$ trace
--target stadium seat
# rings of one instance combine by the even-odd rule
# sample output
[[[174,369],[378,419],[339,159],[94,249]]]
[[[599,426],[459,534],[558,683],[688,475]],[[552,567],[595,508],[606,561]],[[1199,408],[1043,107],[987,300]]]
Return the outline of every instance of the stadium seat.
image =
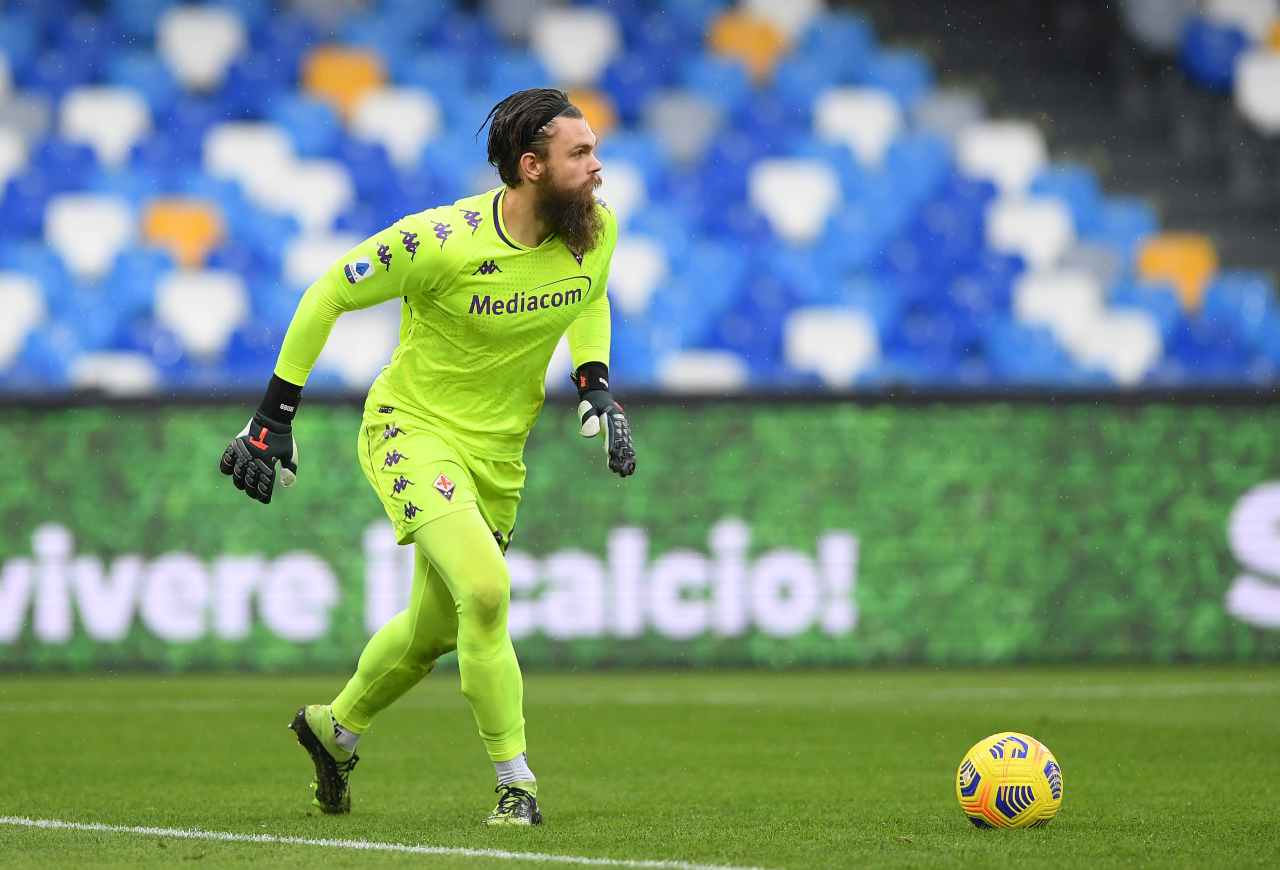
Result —
[[[816,161],[779,159],[760,161],[752,167],[749,180],[750,203],[764,215],[775,233],[788,241],[801,244],[814,242],[824,230],[829,216],[839,206],[841,199],[839,181],[830,167]]]
[[[1070,208],[1074,226],[1081,235],[1088,234],[1099,222],[1102,197],[1096,176],[1090,168],[1079,164],[1062,164],[1047,165],[1033,178],[1028,191],[1032,196],[1050,196],[1058,198]]]
[[[726,115],[731,115],[741,110],[753,96],[752,84],[749,70],[743,62],[735,58],[706,55],[698,55],[684,66],[680,83],[684,87],[701,97],[713,103]]]
[[[630,234],[620,239],[613,256],[608,287],[610,299],[624,315],[639,315],[645,312],[652,297],[668,274],[668,261],[665,249],[658,240],[634,234]]]
[[[255,172],[272,171],[279,166],[292,162],[294,156],[292,144],[286,131],[277,124],[258,121],[236,121],[222,123],[210,129],[205,137],[203,147],[203,163],[205,171],[214,176],[242,180]]]
[[[1022,324],[1047,327],[1064,346],[1070,346],[1101,319],[1104,308],[1104,289],[1090,275],[1080,272],[1061,270],[1040,270],[1028,272],[1016,281],[1013,290],[1012,308],[1015,316]]]
[[[933,86],[933,73],[928,63],[922,55],[910,50],[883,50],[873,55],[867,65],[866,74],[867,84],[890,94],[903,110],[910,110],[924,98]]]
[[[1115,249],[1100,243],[1082,240],[1077,242],[1061,255],[1058,262],[1061,269],[1089,273],[1102,288],[1111,288],[1116,286],[1126,274],[1126,262]]]
[[[383,88],[367,92],[355,108],[351,121],[352,132],[361,139],[382,144],[394,162],[405,169],[416,166],[421,159],[425,144],[440,134],[442,122],[441,111],[434,97],[427,91],[417,88]]]
[[[4,317],[0,319],[0,372],[10,367],[19,354],[30,332],[41,325],[47,315],[47,307],[39,284],[30,277],[19,273],[0,271],[0,311],[4,311]]]
[[[175,5],[175,0],[110,0],[106,5],[110,19],[120,31],[130,37],[148,39],[155,35],[158,22],[165,10]]]
[[[1246,34],[1251,41],[1258,42],[1266,39],[1272,26],[1280,17],[1280,0],[1205,0],[1203,7],[1203,14],[1209,21],[1238,28]]]
[[[105,274],[119,252],[135,237],[135,216],[126,202],[117,197],[88,194],[62,194],[52,198],[45,208],[44,239],[61,257],[74,275],[95,280]]]
[[[1237,65],[1234,92],[1235,103],[1240,112],[1263,133],[1269,136],[1280,134],[1280,50],[1251,50],[1241,56]]]
[[[361,237],[349,234],[312,233],[303,234],[288,244],[285,254],[282,275],[287,288],[295,290],[304,289],[321,276],[361,241]]]
[[[985,107],[981,97],[976,91],[959,88],[942,88],[931,91],[912,107],[911,116],[914,127],[922,132],[931,133],[955,141],[971,126],[985,120]]]
[[[135,51],[112,56],[108,63],[106,79],[110,84],[136,92],[144,99],[152,117],[168,112],[179,97],[180,89],[170,69],[156,55],[143,51]]]
[[[1075,241],[1075,234],[1070,212],[1059,199],[1048,197],[1031,198],[1004,198],[993,203],[987,214],[986,232],[988,243],[996,251],[1018,254],[1033,268],[1044,268],[1054,265]]]
[[[348,388],[367,389],[381,368],[389,362],[399,336],[400,308],[399,299],[372,308],[346,313],[336,323],[317,362],[317,370],[328,370],[337,374]]]
[[[229,272],[184,270],[171,273],[157,286],[154,315],[157,323],[171,330],[178,338],[184,351],[196,359],[209,360],[220,356],[232,332],[243,322],[249,311],[248,293],[240,276]]]
[[[1142,310],[1106,311],[1086,329],[1071,333],[1064,343],[1082,365],[1103,370],[1118,384],[1125,386],[1138,385],[1160,360],[1163,348],[1158,326],[1153,318]]]
[[[1248,47],[1249,37],[1235,25],[1214,22],[1200,16],[1193,16],[1183,32],[1179,56],[1181,66],[1193,80],[1209,89],[1225,92],[1229,91],[1233,84],[1237,59]]]
[[[901,133],[903,126],[902,113],[898,105],[888,93],[878,89],[845,87],[828,90],[819,95],[814,108],[814,128],[816,133],[825,140],[843,143],[853,152],[864,166],[877,167],[881,165],[891,143]]]
[[[1129,31],[1139,42],[1153,51],[1170,54],[1176,51],[1188,20],[1198,9],[1199,0],[1124,0],[1120,7],[1122,20]]]
[[[329,157],[336,151],[343,136],[343,130],[338,113],[326,102],[305,96],[286,96],[273,103],[268,114],[268,119],[280,125],[287,133],[292,143],[294,152],[301,157]]]
[[[75,389],[100,391],[109,395],[122,396],[143,395],[156,392],[161,380],[160,374],[155,364],[149,356],[140,352],[93,352],[79,355],[70,362],[70,382]]]
[[[1136,309],[1146,312],[1155,322],[1163,342],[1168,343],[1184,322],[1183,312],[1175,290],[1171,286],[1163,284],[1147,284],[1139,282],[1122,284],[1109,295],[1109,308],[1116,311]]]
[[[592,88],[579,87],[570,89],[567,94],[571,102],[581,110],[585,119],[599,139],[604,139],[619,125],[618,113],[608,93]]]
[[[714,20],[707,36],[707,45],[714,54],[741,62],[757,82],[768,78],[788,48],[787,37],[771,20],[740,10],[731,10],[723,13]]]
[[[1275,283],[1264,273],[1232,270],[1218,274],[1206,289],[1199,315],[1202,320],[1225,329],[1242,339],[1251,347],[1258,344],[1268,323],[1277,316],[1278,309]]]
[[[1192,233],[1164,233],[1147,239],[1138,252],[1136,267],[1139,275],[1148,282],[1167,282],[1173,285],[1185,310],[1194,311],[1199,308],[1206,287],[1218,267],[1217,251],[1208,236]]]
[[[664,148],[666,155],[677,163],[689,165],[699,161],[723,123],[723,112],[718,106],[700,95],[684,90],[669,90],[658,94],[646,104],[644,111],[644,126],[653,132]]]
[[[0,105],[7,100],[12,90],[12,77],[10,65],[4,52],[0,49]]]
[[[0,190],[3,190],[9,179],[21,173],[27,164],[27,148],[26,143],[20,132],[8,127],[0,127]]]
[[[1032,124],[1018,121],[987,121],[969,127],[961,134],[957,143],[957,163],[963,171],[972,176],[990,180],[1005,194],[1016,194],[1024,192],[1047,161],[1047,150],[1042,132]]]
[[[386,73],[382,59],[373,51],[334,45],[326,45],[314,49],[303,58],[301,82],[305,93],[328,104],[343,117],[350,118],[365,96],[382,88],[386,80]]]
[[[554,79],[572,87],[594,85],[607,65],[621,52],[621,35],[616,18],[604,8],[558,8],[550,7],[539,10],[533,22],[531,46],[535,54]],[[564,46],[573,46],[575,50],[565,51]]]
[[[0,128],[13,130],[19,133],[30,148],[32,144],[38,142],[46,136],[51,127],[52,110],[48,99],[39,94],[18,91],[0,103]]]
[[[787,319],[784,329],[784,353],[787,364],[797,371],[817,373],[825,385],[838,388],[850,388],[858,377],[876,363],[880,354],[879,340],[875,324],[863,312],[845,308],[815,308],[795,309]]]
[[[657,367],[657,382],[662,389],[676,393],[695,393],[728,394],[740,392],[747,386],[749,375],[747,363],[741,356],[727,351],[687,350],[667,355],[659,361]]]
[[[118,167],[126,160],[134,144],[149,131],[151,126],[150,114],[147,104],[140,94],[128,88],[95,86],[75,89],[67,94],[61,105],[60,132],[68,141],[85,143],[93,148],[100,163]]]
[[[603,175],[603,183],[598,193],[600,197],[614,213],[620,226],[624,228],[628,226],[632,215],[645,205],[648,198],[645,181],[642,173],[631,161],[621,159],[617,160],[606,160]]]
[[[346,167],[336,160],[299,160],[280,168],[275,174],[263,174],[253,178],[246,188],[247,195],[264,209],[292,216],[303,229],[322,230],[331,228],[335,220],[354,200],[354,186]]]
[[[143,238],[147,243],[168,250],[178,264],[191,270],[203,266],[210,251],[220,243],[225,232],[222,218],[216,206],[211,203],[193,199],[161,198],[150,201],[146,208],[141,221]]]
[[[156,44],[160,55],[172,71],[176,79],[189,89],[210,92],[221,83],[232,60],[247,48],[245,28],[238,14],[228,8],[215,6],[175,5],[165,11],[157,26]]]
[[[770,23],[790,42],[800,37],[825,10],[824,0],[789,0],[785,3],[780,3],[775,0],[744,0],[739,6],[747,12]]]

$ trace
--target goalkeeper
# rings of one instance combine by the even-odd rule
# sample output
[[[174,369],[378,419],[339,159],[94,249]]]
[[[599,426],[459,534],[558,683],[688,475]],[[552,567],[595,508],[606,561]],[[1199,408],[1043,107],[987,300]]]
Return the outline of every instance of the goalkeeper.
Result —
[[[580,111],[557,89],[532,89],[511,94],[488,115],[488,155],[504,186],[404,218],[351,250],[306,291],[290,324],[262,405],[244,431],[225,449],[220,468],[251,498],[269,504],[276,479],[293,484],[299,459],[291,428],[303,386],[339,314],[401,298],[399,346],[368,392],[357,446],[360,465],[394,526],[398,541],[416,548],[410,604],[370,638],[348,683],[330,704],[303,706],[290,725],[315,765],[315,804],[330,814],[350,811],[349,775],[357,760],[356,744],[376,716],[429,673],[440,656],[456,648],[462,688],[497,774],[498,803],[484,821],[497,825],[538,825],[537,782],[526,757],[522,677],[507,627],[510,581],[503,555],[511,539],[525,474],[523,446],[543,403],[546,371],[560,337],[567,334],[572,354],[581,435],[602,437],[609,469],[625,478],[636,469],[630,431],[622,409],[611,397],[608,367],[610,316],[606,287],[618,230],[615,216],[593,196],[601,181],[595,136]]]

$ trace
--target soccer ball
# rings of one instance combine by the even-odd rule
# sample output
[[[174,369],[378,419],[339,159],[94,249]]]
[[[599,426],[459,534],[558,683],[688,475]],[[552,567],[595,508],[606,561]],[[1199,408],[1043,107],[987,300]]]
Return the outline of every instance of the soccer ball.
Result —
[[[1015,732],[999,732],[977,743],[966,753],[958,769],[956,780],[956,795],[962,810],[973,824],[980,828],[1019,828],[1043,826],[1052,820],[1060,808],[1063,797],[1063,782],[1061,770],[1054,756],[1046,746],[1030,736]]]

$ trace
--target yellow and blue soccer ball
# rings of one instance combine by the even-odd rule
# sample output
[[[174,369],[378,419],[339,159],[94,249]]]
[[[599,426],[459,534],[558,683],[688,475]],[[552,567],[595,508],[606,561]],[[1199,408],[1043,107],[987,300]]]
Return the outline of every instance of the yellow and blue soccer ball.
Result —
[[[1052,752],[1035,738],[1016,732],[1000,732],[978,742],[964,756],[956,776],[956,795],[964,814],[978,828],[1022,828],[1043,826],[1052,820],[1059,810],[1064,795],[1062,771]]]

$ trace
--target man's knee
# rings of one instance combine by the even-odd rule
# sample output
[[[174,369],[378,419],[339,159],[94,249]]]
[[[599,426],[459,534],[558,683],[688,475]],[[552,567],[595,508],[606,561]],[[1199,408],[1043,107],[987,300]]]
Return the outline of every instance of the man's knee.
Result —
[[[510,598],[510,583],[504,571],[500,576],[483,578],[471,584],[459,604],[460,621],[464,620],[472,624],[486,628],[495,627],[505,622]]]

